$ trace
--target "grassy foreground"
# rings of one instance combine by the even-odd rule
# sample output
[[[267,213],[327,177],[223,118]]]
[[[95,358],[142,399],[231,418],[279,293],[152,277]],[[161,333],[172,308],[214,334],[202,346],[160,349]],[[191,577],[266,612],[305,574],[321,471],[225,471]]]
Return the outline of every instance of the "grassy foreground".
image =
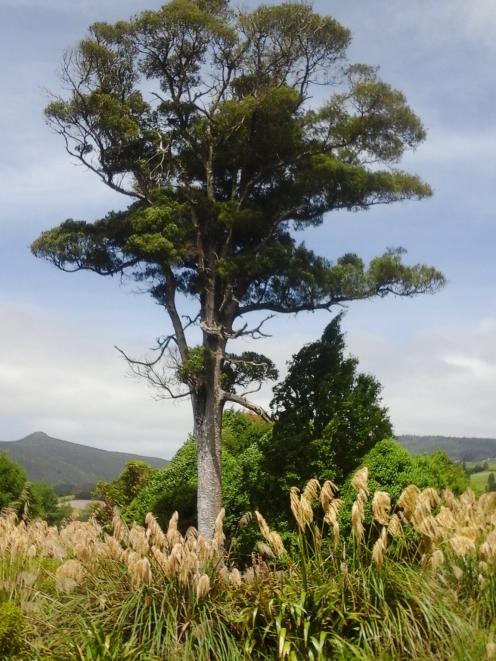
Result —
[[[290,497],[298,534],[283,543],[281,536],[269,527],[260,513],[246,514],[240,525],[255,516],[262,538],[249,566],[240,569],[232,563],[223,536],[223,511],[218,518],[213,541],[198,538],[193,528],[181,535],[175,514],[164,532],[149,514],[145,526],[128,528],[116,511],[111,535],[92,522],[72,522],[59,530],[39,521],[23,522],[7,511],[0,517],[0,659],[156,660],[169,658],[198,660],[277,659],[496,659],[496,647],[493,636],[496,607],[496,494],[486,494],[477,499],[470,490],[456,499],[451,492],[407,486],[395,504],[385,492],[368,493],[367,469],[362,469],[352,479],[356,497],[350,512],[344,512],[334,484],[310,481],[302,493],[293,488]]]

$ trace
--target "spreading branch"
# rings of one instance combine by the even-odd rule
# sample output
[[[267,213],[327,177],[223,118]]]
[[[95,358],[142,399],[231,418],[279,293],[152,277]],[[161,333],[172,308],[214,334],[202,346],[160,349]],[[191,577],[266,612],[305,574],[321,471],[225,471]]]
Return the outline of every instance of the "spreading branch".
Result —
[[[252,402],[245,397],[234,393],[223,391],[222,394],[222,399],[226,402],[230,402],[238,404],[260,416],[264,420],[271,423],[272,419],[269,413],[262,407]]]

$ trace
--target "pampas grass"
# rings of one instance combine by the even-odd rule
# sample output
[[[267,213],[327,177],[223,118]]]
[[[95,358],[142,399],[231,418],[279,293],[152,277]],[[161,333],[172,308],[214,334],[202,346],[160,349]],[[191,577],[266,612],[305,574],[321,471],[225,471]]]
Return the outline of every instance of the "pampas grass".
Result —
[[[457,498],[450,492],[408,486],[395,503],[385,491],[369,494],[367,470],[357,471],[351,482],[356,494],[351,513],[352,536],[340,536],[340,501],[336,485],[311,479],[302,491],[291,489],[290,500],[298,538],[297,550],[291,550],[258,510],[243,517],[245,525],[254,516],[261,536],[249,566],[239,567],[232,563],[223,528],[225,511],[218,515],[212,540],[204,539],[192,528],[181,534],[178,513],[173,514],[165,531],[149,513],[143,526],[127,526],[115,509],[110,534],[92,520],[85,523],[74,521],[59,529],[42,522],[18,520],[13,512],[5,511],[0,517],[0,580],[2,599],[18,610],[22,619],[23,647],[18,653],[18,659],[199,659],[269,659],[388,658],[485,659],[494,653],[493,623],[496,616],[496,494],[486,494],[477,499],[470,490]],[[370,502],[372,523],[365,519],[365,506]]]

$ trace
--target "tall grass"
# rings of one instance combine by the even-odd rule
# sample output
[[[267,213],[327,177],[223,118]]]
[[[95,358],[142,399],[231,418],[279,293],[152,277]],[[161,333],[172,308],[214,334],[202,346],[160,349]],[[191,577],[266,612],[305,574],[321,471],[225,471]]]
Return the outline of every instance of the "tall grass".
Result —
[[[496,612],[496,494],[486,494],[477,499],[469,490],[457,498],[451,492],[407,487],[395,504],[385,491],[369,495],[367,470],[362,468],[352,479],[356,497],[351,509],[351,534],[345,534],[340,523],[343,505],[335,485],[311,480],[302,492],[292,488],[290,496],[298,543],[288,548],[259,512],[253,513],[260,531],[260,541],[248,567],[235,567],[223,531],[224,511],[218,516],[212,541],[199,537],[193,528],[181,534],[176,513],[163,531],[150,513],[144,526],[127,526],[116,510],[110,535],[95,522],[72,522],[59,530],[40,521],[24,522],[8,511],[0,517],[0,656],[13,659],[154,660],[167,658],[204,660],[281,659],[496,659],[493,631]]]

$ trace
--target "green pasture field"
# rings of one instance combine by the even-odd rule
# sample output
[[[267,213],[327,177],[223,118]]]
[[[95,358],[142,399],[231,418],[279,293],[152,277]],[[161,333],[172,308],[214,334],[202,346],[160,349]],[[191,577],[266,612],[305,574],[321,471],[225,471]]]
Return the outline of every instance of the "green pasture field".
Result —
[[[476,494],[480,494],[484,492],[486,487],[487,482],[489,473],[493,471],[487,470],[489,471],[484,471],[472,474],[470,477],[470,486]]]

